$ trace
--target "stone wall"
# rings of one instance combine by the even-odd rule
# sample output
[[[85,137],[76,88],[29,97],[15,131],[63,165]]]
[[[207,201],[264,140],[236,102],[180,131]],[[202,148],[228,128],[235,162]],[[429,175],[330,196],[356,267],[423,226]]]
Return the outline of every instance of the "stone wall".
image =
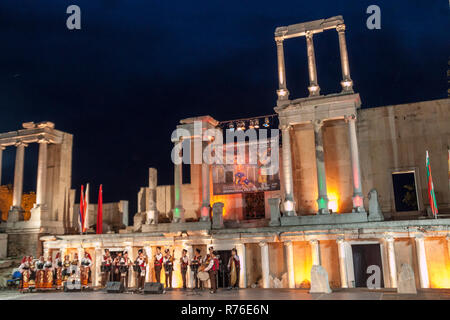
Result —
[[[257,243],[249,243],[245,245],[246,257],[246,264],[247,268],[246,273],[247,283],[247,287],[250,287],[256,283],[261,284],[262,278],[261,255],[261,249]]]
[[[311,251],[311,247],[309,242],[303,241],[299,242],[295,241],[297,242],[293,242],[294,260],[294,270],[295,284],[296,288],[309,288],[310,286],[311,277],[310,273],[312,265]]]
[[[6,258],[7,256],[7,252],[8,236],[6,233],[0,233],[0,259]]]
[[[42,241],[39,240],[42,235],[37,233],[28,233],[30,234],[25,233],[17,234],[12,233],[8,234],[8,238],[7,257],[16,257],[24,255],[32,255],[35,257],[41,256],[43,252]]]
[[[434,238],[427,238],[425,241],[425,249],[427,258],[429,279],[431,288],[450,288],[450,270],[449,241],[444,237],[436,237]]]
[[[103,203],[103,232],[113,231],[118,232],[118,230],[125,227],[124,222],[124,216],[128,217],[128,201],[122,200],[118,202],[108,203]],[[89,203],[89,208],[88,221],[89,219],[88,228],[94,228],[97,222],[97,216],[98,204]],[[74,222],[73,228],[79,232],[78,214],[79,210],[79,204],[74,204],[74,215],[76,215],[76,219],[74,216]]]
[[[2,185],[0,188],[0,203],[1,221],[7,221],[8,215],[9,210],[12,205],[13,189],[12,185]],[[31,215],[30,211],[36,201],[36,195],[34,191],[29,193],[24,193],[22,197],[22,207],[25,211],[24,216],[24,220],[29,220]]]

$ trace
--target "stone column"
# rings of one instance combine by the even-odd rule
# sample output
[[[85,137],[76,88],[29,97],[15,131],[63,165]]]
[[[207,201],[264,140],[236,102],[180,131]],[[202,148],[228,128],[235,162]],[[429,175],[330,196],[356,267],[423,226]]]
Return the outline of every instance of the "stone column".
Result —
[[[46,189],[47,167],[47,146],[49,143],[48,139],[43,138],[38,141],[39,145],[38,167],[37,176],[36,200],[36,205],[38,206],[45,207],[46,203]]]
[[[312,261],[313,265],[321,265],[320,247],[319,242],[318,240],[314,239],[312,240],[310,240],[311,247]]]
[[[200,221],[210,221],[210,213],[211,209],[210,202],[210,164],[205,162],[206,161],[202,161],[202,198],[201,217]],[[205,142],[207,143],[203,143],[203,150],[208,147],[209,142]]]
[[[79,260],[81,263],[81,260],[84,256],[84,248],[80,247],[77,251]],[[78,274],[80,274],[80,270],[81,271],[79,267],[78,269]]]
[[[130,288],[135,286],[135,282],[136,276],[133,270],[133,267],[131,266],[129,267],[128,278],[128,287]],[[124,250],[128,252],[128,256],[131,261],[134,262],[135,258],[133,252],[133,247],[131,246],[126,246]]]
[[[385,237],[385,238],[387,245],[387,253],[389,265],[389,272],[390,278],[391,288],[397,288],[397,271],[395,253],[395,238],[389,235]]]
[[[424,236],[421,234],[417,235],[416,235],[415,239],[416,245],[416,253],[418,261],[419,275],[421,288],[429,288],[429,280],[427,264],[425,248],[424,241]]]
[[[450,256],[450,234],[446,236],[447,243],[447,247],[449,258]]]
[[[2,170],[2,166],[3,150],[6,148],[0,145],[0,184],[1,186]]]
[[[270,282],[269,277],[270,273],[269,256],[268,243],[263,241],[263,242],[258,243],[261,249],[261,255],[262,273],[262,277],[263,283],[262,287],[265,288],[269,288],[270,286]]]
[[[194,280],[193,272],[189,266],[187,274],[187,287],[190,288],[194,288]],[[190,264],[192,257],[193,259],[194,253],[193,246],[191,245],[186,245],[183,247],[187,250],[187,254],[189,258],[189,262]]]
[[[365,212],[363,201],[363,196],[362,189],[360,168],[359,153],[356,131],[356,119],[355,115],[350,115],[352,116],[347,117],[349,132],[349,140],[351,160],[352,169],[353,195],[353,212]]]
[[[245,245],[244,243],[240,243],[236,245],[236,247],[237,253],[240,259],[240,280],[239,287],[241,288],[245,288],[247,287],[246,268],[246,250]]]
[[[343,80],[341,82],[343,92],[353,92],[353,84],[352,80],[350,76],[350,72],[348,56],[346,44],[345,33],[345,24],[341,24],[336,27],[337,32],[338,32],[340,52],[341,63],[342,75]]]
[[[281,39],[276,39],[277,51],[278,68],[279,90],[277,90],[278,100],[282,101],[284,100],[288,100],[289,98],[289,92],[287,88],[286,79],[285,66],[284,53],[283,40]]]
[[[308,64],[308,68],[309,80],[310,84],[308,88],[309,92],[310,92],[309,96],[316,96],[320,95],[320,88],[318,84],[317,77],[315,57],[314,47],[313,40],[313,33],[307,30],[306,35],[307,52]]]
[[[149,192],[148,207],[149,209],[147,213],[147,224],[158,224],[158,215],[156,199],[157,179],[157,169],[153,168],[149,168]]]
[[[174,164],[174,184],[175,202],[175,206],[173,210],[173,221],[171,221],[175,223],[180,222],[184,222],[184,211],[185,211],[182,204],[182,163],[178,164]]]
[[[283,174],[284,185],[285,191],[284,209],[283,216],[295,216],[294,198],[293,193],[293,180],[291,152],[290,137],[290,126],[283,125],[281,128],[282,132],[282,152]]]
[[[340,269],[341,287],[344,288],[348,288],[348,280],[347,269],[346,260],[345,247],[345,243],[344,239],[340,238],[338,240],[337,238],[338,247],[339,263]]]
[[[146,269],[146,273],[145,282],[151,282],[153,277],[151,273],[152,272],[153,272],[152,268],[150,268],[150,264],[151,264],[153,260],[152,249],[150,246],[145,246],[144,249],[146,255],[148,259],[148,261]]]
[[[23,184],[24,162],[24,151],[27,144],[20,141],[16,143],[16,149],[15,168],[14,175],[13,198],[13,202],[11,210],[19,211],[22,212],[23,210],[21,206],[22,197],[23,189]]]
[[[323,121],[319,120],[315,120],[314,123],[315,150],[316,158],[317,179],[318,191],[318,197],[317,201],[318,205],[318,214],[329,214],[328,203],[326,180],[325,162],[324,155],[323,138],[322,131]]]
[[[289,288],[295,288],[295,279],[294,260],[293,245],[292,241],[289,240],[284,242],[286,249],[287,271],[288,269],[288,284]]]
[[[101,285],[101,265],[102,261],[103,251],[101,247],[95,247],[95,258],[94,270],[92,270],[93,278],[92,280],[94,287],[97,287]]]

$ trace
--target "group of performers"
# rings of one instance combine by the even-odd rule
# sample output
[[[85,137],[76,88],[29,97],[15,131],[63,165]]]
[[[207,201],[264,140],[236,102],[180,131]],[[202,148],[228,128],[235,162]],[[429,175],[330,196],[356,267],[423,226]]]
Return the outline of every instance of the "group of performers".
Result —
[[[59,251],[58,251],[53,262],[51,255],[45,260],[43,255],[39,259],[35,259],[31,256],[24,256],[18,269],[21,274],[20,289],[23,293],[34,289],[42,291],[45,290],[62,289],[65,281],[75,279],[79,279],[83,287],[86,288],[91,281],[91,275],[92,259],[89,253],[85,252],[83,257],[80,262],[77,253],[74,253],[72,259],[67,254],[62,261]]]
[[[101,283],[104,288],[108,281],[120,281],[127,292],[128,288],[128,282],[131,266],[136,277],[137,291],[143,291],[149,260],[143,249],[138,250],[138,255],[133,264],[128,256],[128,252],[120,253],[113,259],[109,250],[105,249],[101,265],[102,279]],[[219,269],[219,257],[211,246],[208,254],[203,257],[201,255],[201,250],[197,248],[193,257],[189,258],[187,254],[187,250],[183,249],[180,259],[180,268],[183,284],[183,289],[187,289],[187,272],[190,267],[194,277],[195,289],[205,288],[204,282],[210,279],[211,287],[210,293],[215,293],[217,290],[217,284],[216,280]],[[153,266],[156,282],[161,282],[161,272],[164,268],[165,278],[165,287],[171,290],[174,268],[175,255],[167,248],[162,254],[161,247],[156,247],[156,253],[153,258]],[[230,258],[227,265],[230,282],[230,288],[238,288],[239,284],[240,262],[236,249],[232,249]]]

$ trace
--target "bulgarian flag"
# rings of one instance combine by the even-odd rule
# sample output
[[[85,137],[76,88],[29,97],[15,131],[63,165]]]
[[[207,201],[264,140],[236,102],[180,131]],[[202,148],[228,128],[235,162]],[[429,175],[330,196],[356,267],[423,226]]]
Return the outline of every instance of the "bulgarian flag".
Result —
[[[101,184],[99,188],[98,203],[97,220],[96,229],[96,233],[99,234],[103,234],[102,225],[103,220],[102,215],[103,212],[102,207],[103,202],[102,197],[102,186]]]
[[[83,207],[84,211],[84,219],[83,232],[87,232],[86,231],[89,226],[89,183],[87,183],[84,198],[84,203]]]
[[[438,211],[435,194],[434,189],[433,181],[432,180],[431,169],[428,150],[427,152],[426,150],[426,168],[427,172],[428,190],[428,197],[431,209],[434,217],[437,218]]]
[[[84,192],[84,188],[82,184],[81,187],[80,203],[79,214],[79,225],[80,233],[83,232],[84,228],[84,219],[85,215],[84,206],[84,198],[83,194]]]

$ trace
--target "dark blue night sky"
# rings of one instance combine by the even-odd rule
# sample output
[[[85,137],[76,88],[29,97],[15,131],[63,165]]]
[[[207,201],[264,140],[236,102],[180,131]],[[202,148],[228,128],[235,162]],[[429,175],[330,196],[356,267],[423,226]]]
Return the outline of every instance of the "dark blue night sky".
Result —
[[[360,93],[364,108],[447,97],[447,65],[450,54],[450,13],[448,0],[413,1],[409,0],[369,1],[362,0],[304,1],[227,1],[85,0],[0,0],[0,105],[3,111],[0,121],[1,132],[19,129],[22,122],[47,120],[55,122],[56,128],[74,134],[73,187],[79,189],[80,184],[90,182],[94,201],[99,183],[104,185],[104,201],[130,200],[131,212],[135,211],[138,188],[148,184],[148,166],[159,168],[159,184],[173,184],[170,135],[180,118],[208,114],[220,120],[272,114],[276,100],[277,79],[276,68],[276,50],[272,32],[278,26],[341,15],[345,18],[351,72],[356,91]],[[327,31],[314,38],[319,83],[324,94],[339,91],[340,69],[337,32]],[[308,83],[305,39],[299,38],[286,41],[285,48],[288,88],[293,98],[306,96]],[[26,152],[25,191],[36,189],[37,146],[31,145]],[[80,6],[82,13],[82,30],[72,32],[66,28],[66,8],[72,4]],[[371,3],[381,7],[381,30],[366,29],[366,9]],[[3,183],[13,183],[14,148],[9,148],[4,152]]]

